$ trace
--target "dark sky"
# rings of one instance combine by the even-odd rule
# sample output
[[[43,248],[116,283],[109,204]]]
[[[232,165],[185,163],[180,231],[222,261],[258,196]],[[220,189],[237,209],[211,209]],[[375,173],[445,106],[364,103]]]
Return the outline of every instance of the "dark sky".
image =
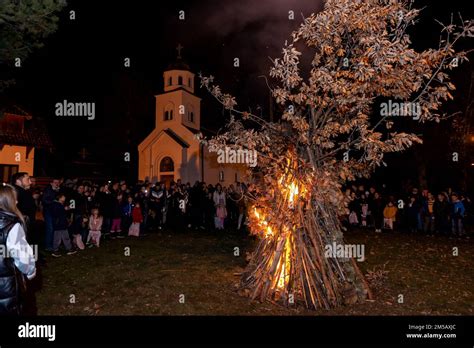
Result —
[[[300,23],[302,16],[321,10],[321,0],[229,0],[171,1],[113,1],[69,0],[67,8],[61,13],[58,31],[45,41],[45,47],[31,55],[17,74],[17,84],[7,92],[18,102],[35,115],[45,118],[56,146],[58,159],[68,161],[78,156],[77,152],[83,147],[87,148],[91,159],[108,164],[120,159],[124,151],[134,150],[136,146],[154,127],[154,95],[162,92],[162,74],[167,65],[175,60],[177,43],[184,45],[183,56],[195,73],[201,72],[214,75],[224,89],[236,95],[241,109],[251,108],[256,113],[260,106],[265,113],[268,103],[268,93],[264,82],[258,75],[268,75],[270,64],[269,57],[278,57],[283,43]],[[457,0],[444,2],[422,0],[415,2],[417,7],[429,6],[422,15],[422,20],[413,35],[416,45],[421,48],[433,46],[439,36],[439,26],[433,21],[433,17],[446,22],[450,12],[462,11],[466,16],[467,1]],[[54,116],[55,104],[64,100],[81,102],[90,101],[96,102],[96,118],[93,122],[82,118],[59,118]],[[204,98],[202,123],[209,128],[217,128],[223,124],[222,109],[202,89],[196,93]],[[126,57],[131,58],[131,68],[125,68],[122,61]],[[232,66],[234,57],[239,57],[241,64],[240,69]],[[76,10],[76,20],[69,20],[69,10]],[[296,14],[294,22],[287,19],[290,9]],[[184,9],[186,20],[180,21],[177,14]]]
[[[258,93],[265,84],[256,76],[267,73],[270,61],[267,56],[277,56],[284,40],[298,24],[302,14],[308,14],[320,8],[320,0],[302,1],[277,0],[251,1],[183,1],[165,3],[160,1],[79,1],[69,0],[67,9],[61,13],[58,32],[46,40],[45,47],[31,55],[17,75],[17,85],[8,92],[15,100],[36,115],[47,119],[59,156],[67,161],[77,155],[78,150],[85,146],[99,162],[118,156],[130,143],[132,148],[150,132],[154,122],[154,95],[162,91],[162,72],[176,57],[176,47],[179,42],[184,46],[183,56],[195,73],[200,71],[214,75],[232,92],[239,91],[240,103],[254,109],[269,102],[266,92]],[[74,102],[92,101],[96,103],[96,120],[75,119],[54,117],[54,105],[64,99]],[[208,108],[206,99],[203,122],[211,128],[217,128],[223,121],[219,107],[215,103]],[[131,59],[132,68],[125,68],[122,61],[126,56]],[[240,58],[241,68],[232,68],[234,56]],[[288,10],[294,10],[296,20],[288,21]],[[76,11],[76,20],[69,20],[69,10]],[[185,10],[185,21],[178,19],[179,10]],[[198,94],[207,98],[206,94],[199,90]]]

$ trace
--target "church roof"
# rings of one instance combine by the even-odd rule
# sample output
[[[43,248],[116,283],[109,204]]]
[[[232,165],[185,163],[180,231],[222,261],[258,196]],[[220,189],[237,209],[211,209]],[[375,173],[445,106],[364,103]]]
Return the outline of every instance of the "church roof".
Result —
[[[185,91],[195,96],[195,95],[185,88],[181,86],[177,86],[176,88],[166,91],[160,93],[157,95],[163,95],[169,93],[170,93],[177,91],[181,91],[179,90]]]
[[[16,105],[12,104],[0,109],[0,144],[40,147],[47,148],[52,148],[53,145],[45,124],[43,120],[32,117],[32,115]]]
[[[169,128],[168,128],[163,131],[167,134],[180,145],[183,147],[188,148],[189,148],[190,145],[183,139],[172,130]]]
[[[168,68],[164,71],[175,70],[183,70],[190,71],[190,66],[180,58],[176,58],[178,59],[174,62],[168,65]]]
[[[18,106],[18,105],[10,103],[5,106],[4,106],[2,110],[0,110],[0,113],[6,114],[8,113],[9,114],[20,116],[25,116],[23,117],[31,118],[31,114]],[[1,118],[1,114],[0,115]]]
[[[201,132],[201,131],[198,130],[190,127],[183,124],[183,126],[194,134],[197,134]]]

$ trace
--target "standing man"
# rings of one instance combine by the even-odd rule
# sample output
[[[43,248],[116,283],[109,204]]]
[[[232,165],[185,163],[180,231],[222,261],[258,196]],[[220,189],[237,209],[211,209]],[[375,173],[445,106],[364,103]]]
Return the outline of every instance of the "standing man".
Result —
[[[76,190],[72,196],[73,201],[75,206],[73,212],[73,219],[72,226],[73,234],[77,234],[80,233],[83,215],[87,214],[87,199],[84,194],[85,188],[83,184],[79,184]]]
[[[449,229],[450,207],[448,201],[444,193],[439,193],[437,199],[433,205],[433,210],[435,226],[436,231],[438,234],[447,235],[449,234]]]
[[[45,241],[45,249],[48,251],[53,251],[54,230],[53,229],[52,207],[56,197],[59,191],[60,179],[54,178],[51,183],[51,184],[46,187],[44,191],[42,200],[43,206],[43,212],[45,223],[46,230]]]
[[[17,193],[17,207],[24,217],[25,221],[25,227],[27,240],[31,244],[35,238],[33,236],[34,234],[32,230],[34,225],[35,218],[36,212],[36,205],[30,190],[31,184],[30,178],[27,172],[18,172],[12,176],[12,183]]]
[[[452,192],[451,196],[452,206],[452,214],[451,218],[452,226],[452,235],[455,237],[463,237],[465,233],[464,228],[464,222],[465,208],[463,202],[459,198],[458,194]]]

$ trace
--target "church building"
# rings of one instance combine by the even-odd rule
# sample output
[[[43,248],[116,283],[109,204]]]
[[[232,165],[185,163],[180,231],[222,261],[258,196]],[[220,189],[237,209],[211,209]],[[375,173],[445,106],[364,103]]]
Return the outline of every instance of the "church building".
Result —
[[[195,74],[191,72],[189,66],[182,61],[179,55],[177,62],[171,65],[164,73],[164,93],[155,96],[156,103],[155,118],[155,129],[138,145],[139,161],[139,179],[154,182],[160,181],[168,183],[180,179],[184,183],[189,182],[193,185],[195,181],[203,181],[209,184],[221,183],[223,185],[229,185],[237,181],[246,181],[246,172],[248,165],[241,163],[230,164],[226,163],[219,163],[217,154],[209,152],[206,146],[201,144],[195,136],[201,132],[201,99],[195,95]]]

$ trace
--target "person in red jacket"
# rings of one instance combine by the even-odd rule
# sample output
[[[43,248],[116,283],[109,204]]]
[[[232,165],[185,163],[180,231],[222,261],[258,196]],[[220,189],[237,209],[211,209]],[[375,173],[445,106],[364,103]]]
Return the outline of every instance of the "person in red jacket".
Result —
[[[134,207],[132,211],[132,223],[129,229],[129,231],[128,235],[138,237],[140,233],[140,226],[143,221],[143,215],[140,206],[141,205],[137,202]]]

